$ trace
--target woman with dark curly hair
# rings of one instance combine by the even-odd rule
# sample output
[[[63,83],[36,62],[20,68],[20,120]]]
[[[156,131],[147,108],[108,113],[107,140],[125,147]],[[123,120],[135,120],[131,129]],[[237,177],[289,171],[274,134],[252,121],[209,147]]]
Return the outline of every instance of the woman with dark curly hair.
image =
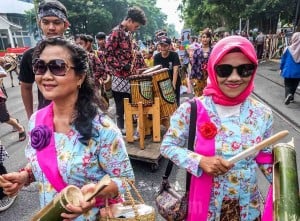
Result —
[[[44,97],[53,102],[48,106],[38,111],[30,117],[29,128],[31,139],[26,149],[26,153],[29,163],[20,172],[3,175],[2,184],[5,193],[13,197],[23,186],[35,181],[39,184],[40,203],[42,208],[49,203],[63,188],[70,184],[80,187],[83,193],[93,190],[96,184],[107,173],[111,178],[111,183],[90,202],[81,202],[80,206],[66,205],[71,214],[62,213],[63,220],[99,220],[99,209],[103,204],[103,199],[118,198],[119,194],[125,192],[122,176],[134,180],[133,171],[126,151],[125,144],[119,129],[113,122],[97,105],[92,82],[90,78],[87,53],[81,47],[63,39],[56,38],[42,41],[34,52],[33,68],[38,86]]]

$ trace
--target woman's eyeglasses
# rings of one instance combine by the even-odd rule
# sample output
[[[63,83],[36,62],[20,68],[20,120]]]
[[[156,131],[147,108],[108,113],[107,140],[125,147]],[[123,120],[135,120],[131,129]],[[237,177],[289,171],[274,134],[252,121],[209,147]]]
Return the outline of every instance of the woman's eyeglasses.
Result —
[[[245,78],[250,76],[253,75],[256,68],[256,65],[254,64],[242,64],[238,66],[233,66],[229,64],[221,64],[215,66],[215,70],[218,76],[222,78],[226,78],[230,76],[232,73],[234,69],[236,69],[238,74],[241,78]]]
[[[33,71],[35,75],[43,75],[47,72],[48,68],[52,74],[56,76],[65,76],[65,75],[70,68],[75,68],[73,67],[68,65],[65,61],[61,59],[57,59],[51,60],[47,63],[43,60],[39,59],[35,59],[33,63]]]

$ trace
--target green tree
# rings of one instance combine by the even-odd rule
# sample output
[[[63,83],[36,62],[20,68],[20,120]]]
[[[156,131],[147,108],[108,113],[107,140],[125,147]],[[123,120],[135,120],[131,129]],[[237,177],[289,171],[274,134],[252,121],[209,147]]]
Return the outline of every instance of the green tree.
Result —
[[[156,7],[156,0],[59,0],[66,6],[68,13],[68,19],[71,25],[69,31],[70,35],[73,35],[83,33],[95,35],[97,32],[102,31],[108,34],[111,30],[114,27],[122,21],[126,15],[128,8],[134,6],[138,6],[144,10],[148,21],[146,25],[139,30],[136,35],[137,39],[146,40],[152,38],[156,30],[163,28],[169,30],[170,34],[174,34],[175,28],[166,24],[166,20],[167,16]],[[31,12],[32,13],[27,15],[28,19],[32,20],[35,13]],[[36,4],[38,4],[39,0],[35,0]]]
[[[266,33],[275,33],[279,17],[286,22],[292,22],[296,8],[296,0],[289,1],[275,0],[183,0],[180,9],[182,13],[182,16],[185,22],[185,27],[192,27],[193,31],[198,31],[204,28],[209,27],[214,28],[220,26],[224,26],[231,30],[237,30],[239,26],[239,18],[249,19],[250,23],[250,28],[257,28]]]
[[[160,29],[166,29],[167,25],[165,21],[167,20],[167,15],[166,15],[160,11],[160,9],[156,7],[156,0],[130,0],[129,2],[129,6],[137,6],[144,10],[145,14],[147,18],[147,24],[140,29],[137,34],[139,39],[144,40],[148,40],[153,38],[154,36],[155,31],[159,30]]]
[[[127,0],[116,0],[112,1],[106,0],[60,0],[66,7],[68,11],[69,20],[71,24],[70,30],[72,34],[84,33],[89,34],[95,34],[100,31],[108,33],[125,15],[128,5]]]

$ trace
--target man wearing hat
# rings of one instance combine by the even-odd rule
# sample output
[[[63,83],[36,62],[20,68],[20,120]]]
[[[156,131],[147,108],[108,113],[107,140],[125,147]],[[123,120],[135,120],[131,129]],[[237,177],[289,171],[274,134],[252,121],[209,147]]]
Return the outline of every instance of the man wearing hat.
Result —
[[[42,30],[43,38],[58,37],[63,37],[64,31],[68,28],[70,24],[67,19],[67,11],[64,5],[60,2],[56,0],[44,0],[39,4],[38,11],[38,24],[41,30]],[[32,86],[35,80],[35,76],[32,69],[32,58],[35,47],[27,50],[23,55],[20,65],[20,70],[19,79],[21,83],[21,94],[27,115],[28,119],[29,119],[33,112],[33,99]],[[40,91],[38,91],[38,109],[46,106],[51,102],[44,98]]]
[[[181,80],[179,74],[179,70],[180,62],[178,54],[175,52],[170,50],[171,44],[171,39],[165,36],[161,37],[160,36],[159,43],[161,49],[160,53],[156,54],[154,57],[154,66],[158,65],[162,65],[163,68],[168,68],[168,70],[169,76],[172,82],[173,87],[175,91],[177,104],[179,105],[180,103],[180,90]]]

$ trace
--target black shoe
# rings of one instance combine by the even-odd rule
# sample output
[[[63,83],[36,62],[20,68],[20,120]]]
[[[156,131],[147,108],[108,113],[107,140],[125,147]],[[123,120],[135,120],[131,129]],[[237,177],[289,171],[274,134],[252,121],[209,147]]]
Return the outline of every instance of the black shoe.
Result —
[[[120,129],[123,136],[126,136],[126,131],[123,127],[123,129]]]
[[[285,105],[289,105],[290,103],[293,99],[293,95],[292,94],[288,94],[284,102]]]

